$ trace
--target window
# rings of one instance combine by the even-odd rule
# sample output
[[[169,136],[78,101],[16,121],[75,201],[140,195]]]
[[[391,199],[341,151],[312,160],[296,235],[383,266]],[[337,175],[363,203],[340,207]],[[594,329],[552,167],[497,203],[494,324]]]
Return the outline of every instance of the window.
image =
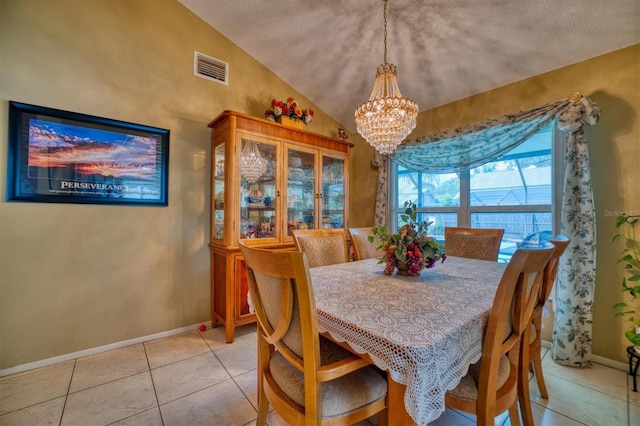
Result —
[[[499,256],[499,261],[508,261],[519,244],[526,240],[547,239],[556,234],[554,227],[554,200],[561,199],[561,186],[553,184],[556,169],[562,170],[554,143],[554,126],[550,125],[538,132],[522,144],[495,160],[475,168],[464,170],[458,173],[434,174],[412,171],[391,162],[391,177],[390,206],[395,206],[391,227],[397,229],[404,202],[408,200],[415,202],[418,207],[419,219],[432,222],[429,232],[439,241],[444,242],[444,227],[453,226],[480,228],[505,228]]]

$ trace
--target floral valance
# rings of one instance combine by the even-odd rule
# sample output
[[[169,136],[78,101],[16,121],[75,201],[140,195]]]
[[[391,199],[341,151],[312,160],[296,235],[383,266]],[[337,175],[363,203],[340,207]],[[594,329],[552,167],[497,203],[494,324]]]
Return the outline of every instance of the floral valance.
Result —
[[[390,158],[407,169],[430,173],[452,173],[467,168],[473,168],[494,160],[525,141],[534,134],[547,125],[579,99],[572,98],[558,101],[521,112],[510,114],[464,127],[432,135],[404,141]]]

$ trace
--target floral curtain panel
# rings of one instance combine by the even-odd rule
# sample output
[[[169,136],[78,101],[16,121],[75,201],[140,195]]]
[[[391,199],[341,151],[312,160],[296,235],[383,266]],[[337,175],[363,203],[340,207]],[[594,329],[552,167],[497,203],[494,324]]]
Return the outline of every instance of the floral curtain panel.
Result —
[[[552,346],[552,359],[560,364],[584,367],[591,364],[592,309],[595,283],[596,235],[595,219],[596,219],[590,173],[588,149],[583,130],[584,125],[595,125],[598,121],[600,113],[599,107],[588,99],[584,97],[561,113],[558,119],[558,127],[567,134],[565,145],[565,172],[563,198],[561,216],[561,233],[572,239],[559,265],[555,289],[554,306],[555,310]]]
[[[582,129],[584,124],[597,124],[600,109],[589,99],[575,93],[568,98],[524,111],[437,134],[404,141],[390,158],[408,169],[429,173],[449,173],[478,166],[493,160],[522,143],[539,130],[558,117],[559,127],[568,133],[565,153],[566,171],[561,223],[561,233],[571,239],[571,244],[563,256],[559,269],[554,304],[556,308],[552,351],[553,359],[559,363],[577,366],[590,365],[592,304],[595,278],[595,213],[590,181],[587,146]],[[386,225],[387,203],[387,175],[388,163],[384,157],[376,152],[371,163],[378,168],[378,190],[376,200],[375,225]]]

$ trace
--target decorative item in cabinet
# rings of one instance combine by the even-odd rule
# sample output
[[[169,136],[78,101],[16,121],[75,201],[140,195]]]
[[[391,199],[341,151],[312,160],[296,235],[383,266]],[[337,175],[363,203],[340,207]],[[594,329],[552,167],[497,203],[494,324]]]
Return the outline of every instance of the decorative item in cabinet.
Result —
[[[235,327],[254,322],[255,318],[248,295],[244,262],[238,247],[238,241],[243,240],[246,244],[273,249],[291,250],[295,247],[290,231],[296,228],[345,227],[347,217],[348,181],[342,177],[348,174],[349,151],[353,144],[337,139],[285,126],[268,120],[226,110],[208,125],[212,128],[211,253],[211,304],[213,325],[224,324],[227,343],[234,341]]]
[[[212,236],[212,240],[222,240],[224,237],[224,216],[225,194],[225,143],[220,143],[213,151],[213,160],[214,168],[212,168],[213,181],[212,186],[213,201],[212,208],[212,222],[211,226]]]

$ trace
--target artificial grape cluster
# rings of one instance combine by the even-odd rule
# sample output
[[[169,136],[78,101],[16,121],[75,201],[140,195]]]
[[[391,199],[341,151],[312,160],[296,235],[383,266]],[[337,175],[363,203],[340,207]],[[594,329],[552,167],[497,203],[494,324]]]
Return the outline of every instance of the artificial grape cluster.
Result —
[[[386,275],[390,275],[394,272],[395,268],[395,256],[391,253],[387,252],[387,257],[385,263],[385,267],[384,274]]]
[[[407,274],[413,276],[418,276],[423,268],[424,265],[421,257],[419,256],[415,256],[408,258],[408,259],[406,263],[407,267]]]

